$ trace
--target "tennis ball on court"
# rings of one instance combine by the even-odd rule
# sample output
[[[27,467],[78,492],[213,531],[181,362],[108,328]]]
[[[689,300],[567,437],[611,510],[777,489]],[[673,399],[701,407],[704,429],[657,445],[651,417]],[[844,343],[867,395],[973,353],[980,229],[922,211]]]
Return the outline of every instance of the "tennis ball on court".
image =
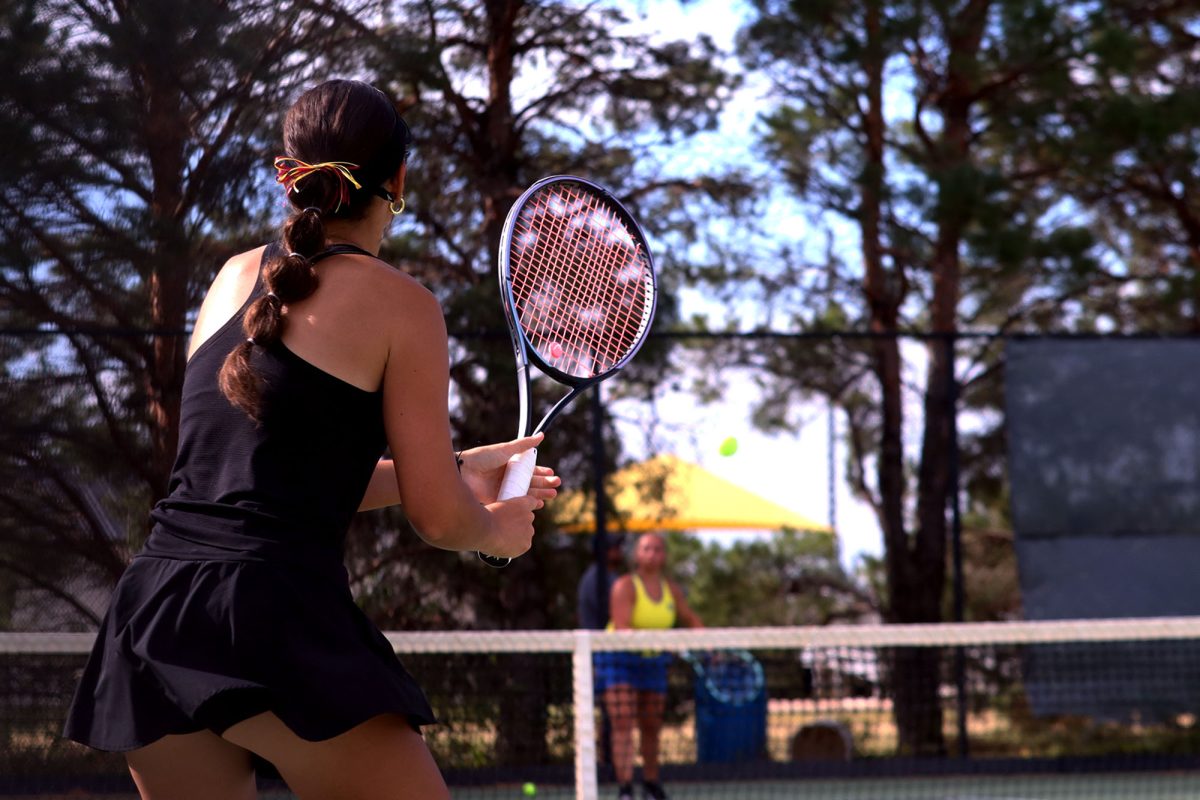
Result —
[[[537,788],[535,784],[531,782],[527,782],[523,784],[522,789],[523,794],[528,797],[534,797],[537,793]]]
[[[733,455],[737,451],[738,443],[736,438],[732,436],[729,436],[722,441],[719,447],[719,451],[720,455],[728,457]]]

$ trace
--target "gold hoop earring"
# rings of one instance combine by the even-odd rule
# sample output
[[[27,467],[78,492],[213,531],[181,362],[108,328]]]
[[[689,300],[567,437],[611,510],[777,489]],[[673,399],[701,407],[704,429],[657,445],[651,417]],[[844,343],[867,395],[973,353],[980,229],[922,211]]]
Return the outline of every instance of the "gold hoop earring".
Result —
[[[393,216],[401,214],[405,209],[406,204],[403,195],[399,199],[399,204],[398,208],[395,201],[389,202],[389,210]]]

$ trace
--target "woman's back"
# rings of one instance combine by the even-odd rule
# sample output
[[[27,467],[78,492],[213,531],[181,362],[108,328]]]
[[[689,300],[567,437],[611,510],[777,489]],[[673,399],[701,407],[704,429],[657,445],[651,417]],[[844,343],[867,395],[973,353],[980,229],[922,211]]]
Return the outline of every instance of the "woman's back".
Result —
[[[344,262],[371,260],[369,255],[349,257],[336,252],[319,260],[322,267],[343,263],[329,271],[328,286],[314,293],[293,316],[304,322],[290,325],[280,340],[254,349],[251,362],[263,386],[257,421],[230,404],[219,388],[218,373],[230,351],[243,342],[242,317],[248,304],[262,292],[261,281],[254,281],[240,304],[230,310],[245,282],[243,274],[229,287],[217,287],[198,326],[195,346],[188,363],[182,402],[179,449],[167,496],[152,514],[158,524],[193,537],[228,530],[274,538],[285,536],[321,539],[346,529],[385,445],[379,377],[371,387],[370,341],[360,330],[361,318],[337,312],[351,293],[344,290],[345,273],[372,270],[372,266]],[[382,373],[382,358],[376,357],[374,371]]]

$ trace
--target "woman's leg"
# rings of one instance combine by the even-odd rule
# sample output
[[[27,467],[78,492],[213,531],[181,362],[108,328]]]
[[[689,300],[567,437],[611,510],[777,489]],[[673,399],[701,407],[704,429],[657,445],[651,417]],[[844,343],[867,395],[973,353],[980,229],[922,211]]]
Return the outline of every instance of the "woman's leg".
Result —
[[[637,714],[637,691],[631,686],[623,685],[609,686],[605,693],[605,702],[612,725],[612,760],[618,783],[623,785],[633,782],[633,730]]]
[[[450,797],[444,781],[422,737],[403,717],[392,713],[377,716],[334,738],[313,742],[299,738],[274,713],[266,712],[237,723],[223,733],[225,739],[270,761],[279,771],[291,790],[302,800],[442,800]]]
[[[211,800],[216,797],[231,800],[253,800],[257,797],[255,774],[251,761],[251,753],[209,731],[182,735],[168,735],[145,747],[125,753],[129,768],[142,800]]]
[[[659,760],[660,738],[665,708],[665,694],[655,691],[639,691],[637,698],[641,754],[644,780],[657,783],[659,779]]]

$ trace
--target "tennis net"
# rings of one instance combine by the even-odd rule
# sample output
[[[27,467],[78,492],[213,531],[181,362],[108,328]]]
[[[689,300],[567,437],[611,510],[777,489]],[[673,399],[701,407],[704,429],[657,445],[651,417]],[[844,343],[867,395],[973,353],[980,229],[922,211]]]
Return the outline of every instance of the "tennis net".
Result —
[[[607,798],[616,796],[612,727],[621,727],[622,689],[597,689],[596,680],[628,679],[621,669],[661,662],[666,672],[666,698],[657,709],[643,703],[639,724],[660,722],[661,781],[672,798],[718,800],[947,798],[1200,798],[1200,617],[1079,621],[687,630],[656,632],[527,631],[388,634],[404,662],[426,689],[441,722],[425,734],[456,798]],[[91,641],[90,634],[0,634],[0,796],[133,797],[121,757],[91,752],[56,736]],[[263,780],[263,798],[290,797],[281,783]]]

